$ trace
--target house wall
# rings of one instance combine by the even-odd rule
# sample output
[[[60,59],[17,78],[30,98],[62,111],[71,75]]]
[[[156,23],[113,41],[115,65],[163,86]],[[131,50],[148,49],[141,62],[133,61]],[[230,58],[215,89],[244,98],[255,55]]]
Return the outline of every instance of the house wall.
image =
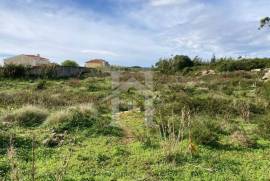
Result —
[[[4,64],[6,65],[6,64],[23,65],[28,66],[26,65],[32,66],[36,66],[40,65],[49,64],[50,62],[46,60],[44,61],[38,60],[34,58],[23,55],[17,55],[19,56],[12,57],[4,60]]]
[[[102,63],[86,63],[85,66],[89,68],[101,68],[106,66]]]
[[[79,77],[83,74],[87,73],[90,76],[103,76],[106,74],[102,72],[95,69],[88,68],[82,67],[69,67],[57,66],[50,72],[50,76],[56,78],[62,78],[75,77]],[[41,67],[33,67],[28,74],[30,76],[38,77],[44,75],[44,69],[41,65]]]

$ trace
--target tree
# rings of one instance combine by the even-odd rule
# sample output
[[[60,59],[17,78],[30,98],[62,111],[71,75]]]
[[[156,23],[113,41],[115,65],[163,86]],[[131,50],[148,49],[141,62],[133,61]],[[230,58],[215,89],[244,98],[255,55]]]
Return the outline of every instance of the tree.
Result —
[[[169,73],[171,68],[168,60],[164,59],[160,59],[155,65],[157,69],[158,70],[162,73]]]
[[[76,61],[70,60],[66,60],[60,64],[63,66],[74,67],[79,67],[78,63]]]
[[[211,59],[211,62],[209,63],[213,64],[216,63],[216,58],[214,53]]]
[[[160,59],[156,64],[156,69],[163,73],[174,73],[178,71],[180,71],[187,67],[192,67],[194,64],[191,59],[187,56],[183,55],[177,55],[173,57],[168,59]]]
[[[261,29],[268,25],[270,28],[270,17],[266,17],[260,20],[260,25],[259,29]]]
[[[176,55],[176,57],[175,55],[171,61],[172,66],[172,70],[174,70],[174,72],[181,70],[182,70],[187,67],[191,67],[193,66],[193,62],[192,61],[188,56],[182,55]]]

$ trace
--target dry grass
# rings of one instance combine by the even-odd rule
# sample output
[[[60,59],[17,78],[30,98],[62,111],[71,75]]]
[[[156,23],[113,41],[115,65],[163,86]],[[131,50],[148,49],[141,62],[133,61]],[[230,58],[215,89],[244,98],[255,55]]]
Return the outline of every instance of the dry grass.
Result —
[[[28,105],[9,113],[5,114],[0,118],[1,122],[5,124],[12,125],[16,124],[16,125],[28,127],[37,126],[43,123],[47,117],[48,116],[48,112],[46,109],[38,107],[32,105]]]

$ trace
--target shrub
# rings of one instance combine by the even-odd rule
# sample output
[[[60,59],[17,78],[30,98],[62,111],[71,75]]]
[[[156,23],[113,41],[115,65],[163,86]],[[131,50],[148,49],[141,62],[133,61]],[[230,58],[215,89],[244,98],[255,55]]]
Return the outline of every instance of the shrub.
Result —
[[[209,97],[205,98],[200,98],[193,98],[189,106],[198,112],[204,112],[210,115],[218,115],[218,114],[222,115],[228,113],[230,113],[236,115],[237,113],[237,112],[233,106],[231,101],[226,99],[220,98]]]
[[[236,131],[230,136],[230,140],[231,144],[232,144],[236,146],[251,148],[249,147],[255,147],[256,145],[256,140],[250,137],[246,134],[244,132]]]
[[[269,100],[270,98],[270,81],[266,82],[262,85],[263,86],[258,89],[258,93],[260,94],[265,98]]]
[[[174,73],[178,71],[182,71],[184,68],[191,67],[194,65],[192,61],[188,56],[182,55],[177,55],[172,58],[168,59],[160,59],[159,62],[156,63],[156,69],[160,71],[162,73]]]
[[[270,140],[270,116],[269,118],[270,114],[269,114],[267,115],[266,115],[259,120],[258,121],[258,134],[262,136],[262,137],[267,139]]]
[[[23,107],[11,113],[9,113],[5,115],[1,118],[1,121],[12,125],[15,124],[21,126],[28,127],[32,127],[37,126],[43,123],[47,117],[48,116],[48,112],[45,110],[41,108],[29,105],[24,107]]]
[[[220,61],[215,64],[218,70],[221,71],[231,71],[244,70],[249,71],[253,69],[266,68],[270,66],[270,62],[269,59],[262,59],[256,58],[254,59],[250,59],[232,60],[232,59]]]
[[[18,65],[8,64],[10,65],[6,65],[4,66],[2,71],[3,71],[2,73],[4,77],[11,78],[18,78],[23,77],[25,76],[27,71],[28,71],[28,67],[22,66],[23,65]]]
[[[36,86],[36,90],[42,90],[46,88],[46,83],[48,83],[44,80],[40,80],[37,84]]]
[[[79,67],[78,63],[76,61],[70,60],[66,60],[60,64],[63,66],[74,67]]]
[[[96,111],[93,107],[92,105],[80,105],[78,106],[71,107],[65,110],[58,111],[51,114],[46,121],[46,125],[52,127],[58,131],[62,132],[62,131],[66,130],[70,131],[74,131],[79,129],[90,128],[94,126],[95,129],[96,127],[98,132],[99,128],[103,128],[109,124],[109,120],[100,116],[100,117],[97,116],[97,112]]]
[[[197,120],[192,123],[191,133],[192,135],[193,140],[198,144],[208,145],[210,146],[214,146],[218,145],[219,138],[218,134],[222,132],[221,128],[218,122],[215,120],[211,118],[202,118],[204,119]]]
[[[58,65],[54,64],[50,64],[46,65],[42,65],[38,67],[34,67],[27,73],[31,76],[43,78],[57,78],[57,74],[56,69]]]

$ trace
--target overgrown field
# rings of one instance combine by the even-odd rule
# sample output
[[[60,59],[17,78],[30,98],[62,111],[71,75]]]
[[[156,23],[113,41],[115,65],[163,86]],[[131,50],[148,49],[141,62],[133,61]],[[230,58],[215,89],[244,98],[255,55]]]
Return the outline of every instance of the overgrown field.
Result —
[[[81,79],[42,80],[0,78],[0,180],[72,180],[76,181],[103,180],[214,180],[270,180],[270,174],[270,82],[261,81],[263,74],[258,72],[237,71],[203,76],[195,73],[182,76],[154,74],[152,83],[153,87],[146,97],[138,87],[131,87],[125,90],[117,90],[119,99],[119,113],[112,115],[112,108],[110,96],[116,91],[112,86],[111,77],[88,77]],[[120,81],[126,81],[133,77],[142,84],[146,82],[141,72],[123,72]],[[154,111],[152,119],[145,117],[146,106],[145,102],[150,100],[154,103],[149,107]]]

